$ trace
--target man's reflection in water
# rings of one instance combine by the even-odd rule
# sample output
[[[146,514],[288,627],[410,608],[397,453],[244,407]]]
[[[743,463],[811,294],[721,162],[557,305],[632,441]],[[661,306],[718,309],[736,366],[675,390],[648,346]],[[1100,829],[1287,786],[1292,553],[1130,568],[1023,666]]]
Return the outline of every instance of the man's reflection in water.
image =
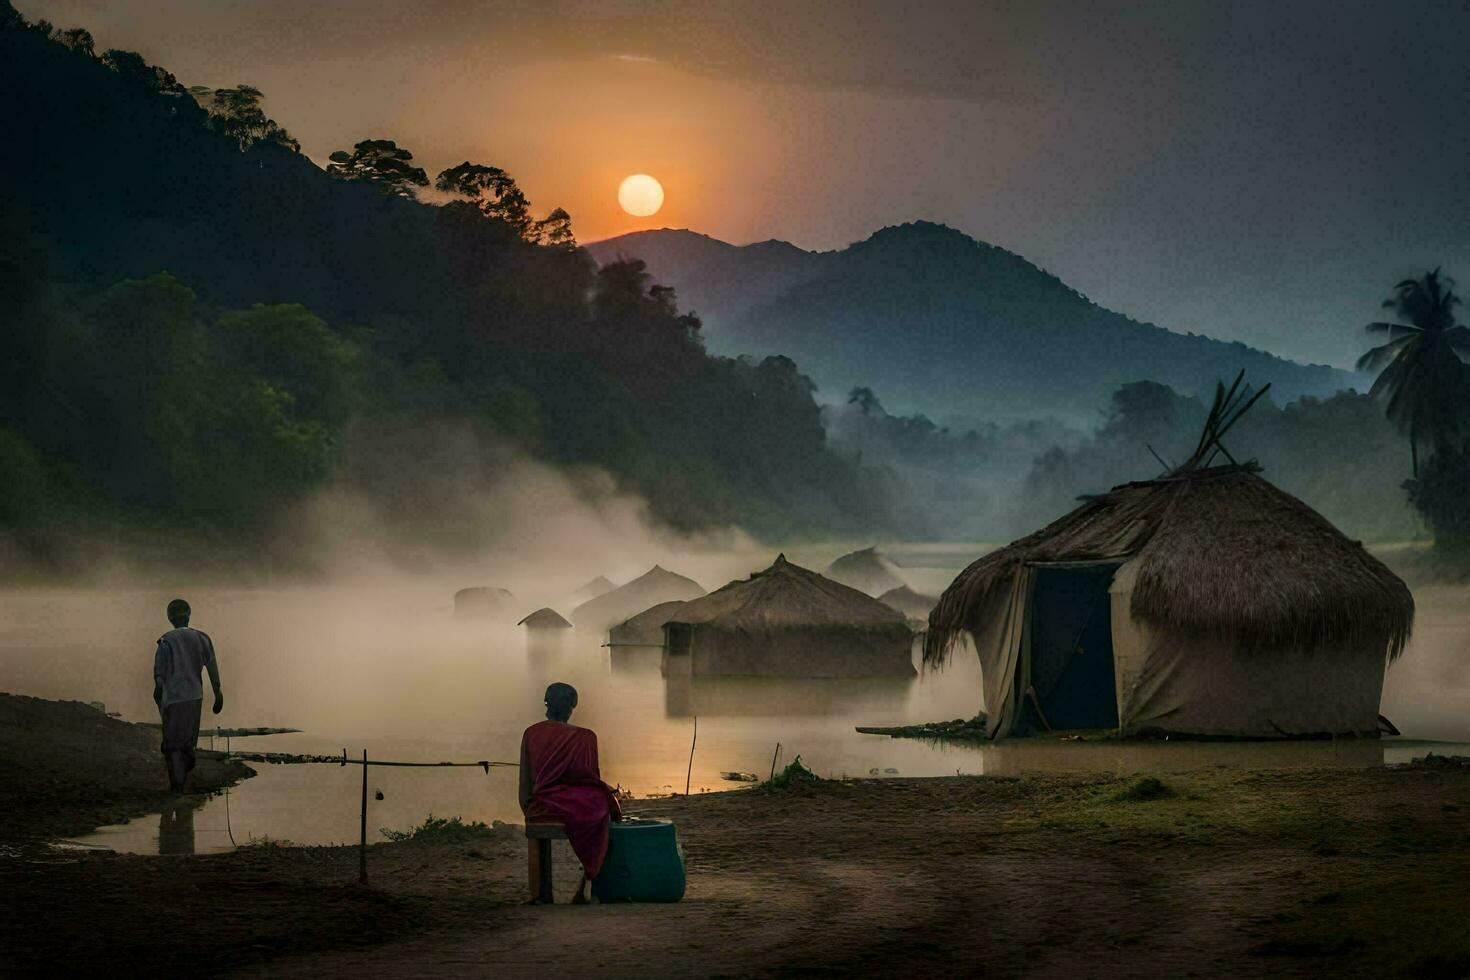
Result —
[[[159,854],[164,855],[195,855],[195,836],[194,823],[195,801],[185,798],[177,799],[169,808],[161,811],[158,836]]]

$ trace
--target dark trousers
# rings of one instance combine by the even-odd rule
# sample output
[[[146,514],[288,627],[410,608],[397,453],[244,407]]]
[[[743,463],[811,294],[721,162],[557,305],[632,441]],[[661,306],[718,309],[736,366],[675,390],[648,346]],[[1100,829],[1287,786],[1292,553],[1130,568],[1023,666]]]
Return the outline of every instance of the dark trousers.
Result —
[[[162,708],[163,735],[161,748],[165,761],[171,790],[183,790],[189,772],[195,768],[195,749],[200,727],[202,700],[193,700],[171,704]]]

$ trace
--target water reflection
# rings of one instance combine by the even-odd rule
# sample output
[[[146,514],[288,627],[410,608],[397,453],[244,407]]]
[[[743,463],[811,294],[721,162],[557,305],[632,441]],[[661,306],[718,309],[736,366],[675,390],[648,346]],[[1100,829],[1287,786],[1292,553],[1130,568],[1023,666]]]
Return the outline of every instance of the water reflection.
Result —
[[[817,678],[693,677],[672,670],[663,680],[665,716],[671,718],[705,717],[862,716],[866,712],[886,711],[905,702],[915,679],[906,677],[833,679]]]
[[[196,847],[194,822],[195,812],[202,801],[189,797],[183,797],[160,813],[158,828],[158,854],[163,855],[194,855]]]

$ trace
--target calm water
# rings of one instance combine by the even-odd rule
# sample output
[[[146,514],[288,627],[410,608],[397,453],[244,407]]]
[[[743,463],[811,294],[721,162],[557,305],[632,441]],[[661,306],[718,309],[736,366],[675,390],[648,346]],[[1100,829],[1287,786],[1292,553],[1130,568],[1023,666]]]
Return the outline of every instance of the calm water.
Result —
[[[641,797],[683,790],[696,714],[699,734],[689,785],[694,792],[730,788],[721,771],[768,774],[778,742],[783,765],[797,754],[819,774],[835,776],[973,774],[1037,770],[1171,771],[1218,765],[1268,767],[1382,764],[1424,754],[1425,747],[1382,742],[1213,744],[1007,743],[985,746],[942,746],[856,734],[852,727],[969,717],[979,709],[979,668],[971,658],[909,681],[699,681],[667,684],[658,671],[658,650],[606,650],[597,639],[573,635],[558,651],[531,650],[517,627],[455,623],[450,612],[451,583],[410,580],[345,587],[188,591],[199,626],[214,635],[220,654],[228,708],[205,724],[295,726],[304,733],[233,741],[233,747],[247,750],[350,754],[409,761],[516,760],[520,730],[541,717],[540,694],[549,680],[568,680],[582,693],[575,721],[598,730],[604,777]],[[0,690],[53,698],[100,700],[132,720],[152,718],[150,670],[160,611],[171,593],[115,590],[101,591],[30,590],[0,594]],[[360,767],[256,765],[260,775],[205,803],[100,831],[83,842],[132,851],[214,851],[262,837],[312,844],[356,840]],[[1470,589],[1419,589],[1419,621],[1413,646],[1389,672],[1383,711],[1412,739],[1470,740]],[[515,769],[371,769],[370,828],[407,828],[432,815],[517,821]],[[920,588],[941,589],[955,571],[939,563],[905,570]],[[527,611],[556,598],[549,592],[527,599]],[[711,586],[739,573],[701,572]],[[970,556],[958,553],[941,557],[956,567]]]

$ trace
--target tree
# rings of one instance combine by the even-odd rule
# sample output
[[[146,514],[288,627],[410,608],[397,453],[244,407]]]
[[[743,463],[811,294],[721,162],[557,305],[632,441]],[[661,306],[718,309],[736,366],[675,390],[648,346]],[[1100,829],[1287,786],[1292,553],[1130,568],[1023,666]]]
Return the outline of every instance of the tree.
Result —
[[[530,203],[511,176],[500,168],[466,162],[439,173],[434,184],[437,190],[466,197],[482,215],[505,223],[523,240],[547,246],[568,249],[577,247],[570,216],[563,208],[555,208],[545,219],[537,220],[532,217]]]
[[[439,173],[434,186],[439,190],[464,196],[471,200],[484,216],[502,221],[511,227],[519,237],[528,238],[535,223],[530,213],[530,203],[509,174],[496,167],[465,162]]]
[[[857,406],[863,415],[875,414],[882,415],[886,414],[876,393],[870,387],[855,387],[849,393],[847,404]]]
[[[213,89],[203,86],[193,86],[188,91],[208,114],[210,127],[236,141],[241,151],[258,142],[272,143],[300,153],[300,144],[286,130],[266,115],[261,106],[264,94],[255,87],[241,84],[231,88]]]
[[[572,228],[571,217],[564,209],[557,207],[546,218],[536,222],[535,230],[538,243],[547,247],[571,249],[576,248],[577,244]]]
[[[187,91],[172,73],[163,68],[149,64],[139,53],[117,49],[109,49],[102,55],[101,62],[126,80],[150,91],[173,97],[188,95]]]
[[[342,150],[334,151],[329,158],[331,162],[326,169],[328,174],[343,180],[361,180],[374,184],[386,194],[410,199],[414,197],[413,187],[430,185],[425,169],[412,165],[413,154],[390,139],[368,139],[356,143],[351,153]]]
[[[1454,308],[1461,302],[1453,291],[1454,281],[1436,269],[1417,279],[1405,279],[1394,286],[1395,294],[1383,303],[1384,308],[1394,310],[1403,322],[1373,322],[1366,327],[1370,333],[1388,334],[1389,341],[1366,352],[1357,363],[1358,369],[1379,371],[1369,394],[1386,403],[1386,414],[1409,439],[1414,476],[1419,474],[1419,449],[1426,445],[1433,454],[1449,449],[1467,421],[1466,377],[1463,361],[1470,356],[1470,328],[1456,324]]]
[[[82,28],[73,28],[55,32],[52,38],[58,43],[72,52],[84,55],[88,57],[95,57],[95,42],[93,36],[86,30]]]

